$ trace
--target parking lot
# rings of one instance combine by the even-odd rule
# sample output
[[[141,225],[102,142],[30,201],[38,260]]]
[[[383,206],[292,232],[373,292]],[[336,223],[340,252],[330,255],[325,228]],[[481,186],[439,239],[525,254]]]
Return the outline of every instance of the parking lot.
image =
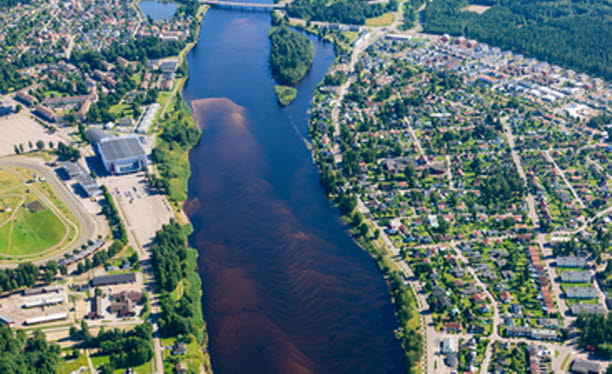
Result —
[[[141,246],[146,247],[154,237],[155,233],[174,216],[173,210],[169,205],[164,195],[153,193],[150,192],[144,173],[140,173],[117,176],[112,176],[103,178],[103,182],[119,203],[127,220],[126,224],[128,231],[132,231]]]

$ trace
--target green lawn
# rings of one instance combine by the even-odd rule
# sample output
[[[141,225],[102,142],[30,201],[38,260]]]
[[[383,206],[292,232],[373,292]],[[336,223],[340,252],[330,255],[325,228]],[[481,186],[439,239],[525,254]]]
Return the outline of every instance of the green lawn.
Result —
[[[102,365],[110,362],[110,356],[106,355],[101,356],[91,356],[92,363],[95,369],[97,369]],[[149,374],[153,372],[152,367],[152,362],[150,361],[142,365],[134,368],[133,369],[136,374]],[[126,372],[126,369],[118,369],[113,371],[113,374],[122,374]]]
[[[116,115],[120,117],[133,115],[133,112],[130,105],[125,103],[121,103],[114,105],[109,108],[109,112]]]
[[[63,358],[59,360],[58,369],[58,374],[69,374],[77,370],[82,367],[86,367],[88,373],[89,369],[86,354],[81,354],[78,359],[67,359]]]
[[[49,209],[36,212],[31,212],[26,208],[22,206],[14,218],[0,229],[0,252],[5,254],[14,255],[26,255],[43,251],[61,242],[67,230],[59,218]]]

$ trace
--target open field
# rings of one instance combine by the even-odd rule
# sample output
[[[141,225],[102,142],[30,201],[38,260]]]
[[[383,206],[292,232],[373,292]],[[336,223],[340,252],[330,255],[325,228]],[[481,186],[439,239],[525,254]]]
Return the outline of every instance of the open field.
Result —
[[[71,191],[59,181],[53,170],[44,165],[42,160],[22,157],[0,159],[0,258],[2,266],[14,266],[23,261],[30,261],[40,263],[59,258],[65,252],[76,248],[93,238],[97,230],[97,225],[91,214],[86,211],[83,205]]]
[[[395,15],[394,12],[388,12],[378,17],[366,19],[366,26],[380,27],[385,26],[387,26],[392,25],[395,19]]]
[[[51,134],[26,113],[20,113],[9,116],[0,118],[0,156],[10,155],[14,154],[14,146],[22,143],[26,152],[30,150],[28,143],[31,142],[34,144],[39,140],[45,141],[45,147],[48,147],[49,140],[56,144],[62,140],[57,134]]]

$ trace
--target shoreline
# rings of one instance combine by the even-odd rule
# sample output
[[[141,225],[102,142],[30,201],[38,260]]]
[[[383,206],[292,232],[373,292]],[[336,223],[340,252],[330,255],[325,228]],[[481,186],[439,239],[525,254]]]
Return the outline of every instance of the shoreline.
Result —
[[[200,373],[212,374],[213,372],[210,354],[208,348],[209,339],[206,320],[202,311],[201,302],[203,295],[203,291],[201,285],[202,280],[197,270],[197,259],[199,256],[199,250],[190,246],[187,240],[186,245],[188,251],[193,253],[194,259],[194,265],[193,269],[189,269],[187,277],[185,281],[192,275],[196,275],[199,282],[197,285],[200,292],[196,317],[204,321],[201,332],[203,336],[201,340],[198,344],[202,359],[198,364]],[[194,116],[193,107],[183,98],[182,91],[189,76],[188,68],[184,77],[177,79],[176,84],[164,105],[162,110],[157,116],[154,129],[155,139],[155,145],[159,142],[159,137],[163,132],[163,128],[160,124],[162,115],[168,114],[167,110],[171,103],[176,98],[177,102],[183,102],[189,109],[189,115],[192,121],[197,125]],[[210,8],[210,5],[200,4],[196,17],[198,25],[192,42],[188,43],[185,47],[178,55],[179,64],[184,64],[188,67],[187,60],[187,56],[193,47],[197,44],[199,35],[202,30],[202,24],[205,15]],[[172,205],[174,213],[178,223],[183,227],[188,227],[192,231],[192,224],[185,210],[185,206],[188,200],[188,195],[189,191],[186,185],[185,192],[186,199],[181,201],[174,201]],[[187,184],[191,176],[191,165],[189,161],[190,152],[195,145],[184,151],[182,157],[185,161],[189,169],[189,174],[186,179]],[[153,166],[153,172],[158,175],[156,162]],[[164,194],[169,201],[169,195],[167,192]]]

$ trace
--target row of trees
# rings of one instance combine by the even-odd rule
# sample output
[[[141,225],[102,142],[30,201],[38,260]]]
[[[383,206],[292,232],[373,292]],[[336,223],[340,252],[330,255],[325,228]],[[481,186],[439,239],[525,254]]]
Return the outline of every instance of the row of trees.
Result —
[[[314,47],[312,42],[304,35],[285,26],[276,27],[270,35],[271,47],[269,62],[272,74],[277,83],[292,86],[298,83],[305,75],[311,67],[314,55]]]
[[[469,4],[468,0],[440,0],[428,4],[423,13],[424,28],[426,32],[437,33],[449,33],[453,35],[462,35],[554,63],[610,79],[612,75],[612,67],[609,63],[610,59],[610,36],[601,30],[610,30],[610,8],[608,4],[597,1],[574,2],[565,0],[535,1],[508,0],[492,1],[493,6],[483,14],[461,11]]]

